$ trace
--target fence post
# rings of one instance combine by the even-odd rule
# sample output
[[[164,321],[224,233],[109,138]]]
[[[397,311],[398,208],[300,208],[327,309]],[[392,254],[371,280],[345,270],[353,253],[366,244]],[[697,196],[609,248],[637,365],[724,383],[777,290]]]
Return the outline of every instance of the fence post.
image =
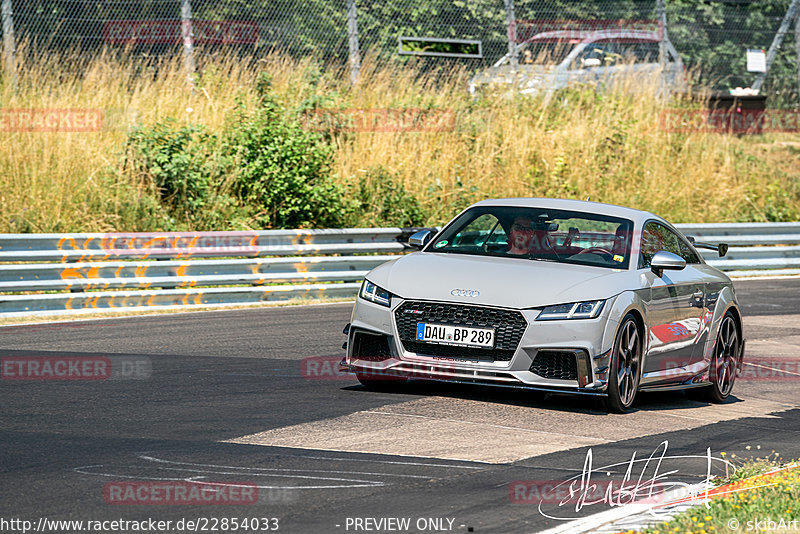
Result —
[[[181,26],[185,68],[187,73],[187,80],[190,86],[194,89],[194,80],[195,68],[193,54],[193,31],[191,5],[190,0],[181,0]]]
[[[760,91],[771,66],[788,30],[791,23],[797,14],[798,6],[800,6],[800,0],[792,0],[792,1],[767,53],[766,60],[766,67],[765,72],[759,74],[751,87],[754,89]]]
[[[659,30],[659,63],[662,69],[666,68],[667,60],[667,50],[666,46],[667,34],[667,25],[665,0],[656,0],[656,7]]]
[[[12,7],[11,0],[2,0],[2,5],[0,9],[2,13],[3,43],[4,69],[5,75],[10,82],[13,89],[16,90],[17,86],[17,74],[15,56],[15,44]]]
[[[506,15],[508,46],[508,51],[512,70],[516,71],[518,64],[518,53],[517,40],[516,21],[514,9],[514,0],[504,0]]]
[[[360,56],[357,25],[357,21],[356,0],[347,0],[347,25],[349,41],[349,53],[350,81],[354,86],[357,82],[359,77],[360,67]]]
[[[796,63],[798,74],[798,98],[800,103],[800,13],[795,15],[795,39],[796,59]]]

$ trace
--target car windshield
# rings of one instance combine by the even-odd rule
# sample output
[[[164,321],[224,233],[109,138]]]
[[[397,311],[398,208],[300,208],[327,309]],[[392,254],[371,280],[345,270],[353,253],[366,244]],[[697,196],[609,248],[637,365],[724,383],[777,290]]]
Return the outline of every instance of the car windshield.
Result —
[[[619,269],[628,269],[631,246],[632,224],[631,220],[584,212],[522,207],[483,206],[470,209],[457,218],[426,250],[430,252],[502,257],[587,265]]]
[[[534,41],[522,44],[519,53],[519,63],[524,64],[551,65],[558,65],[564,60],[575,47],[579,41],[573,42],[560,40],[558,41]]]

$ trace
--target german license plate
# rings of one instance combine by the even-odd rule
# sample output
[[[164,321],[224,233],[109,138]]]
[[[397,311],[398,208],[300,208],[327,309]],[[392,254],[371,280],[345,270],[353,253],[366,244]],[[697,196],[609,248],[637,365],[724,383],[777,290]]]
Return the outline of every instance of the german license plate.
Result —
[[[425,323],[417,323],[416,340],[426,342],[460,346],[490,348],[494,348],[494,329],[486,329],[448,325],[441,325]]]

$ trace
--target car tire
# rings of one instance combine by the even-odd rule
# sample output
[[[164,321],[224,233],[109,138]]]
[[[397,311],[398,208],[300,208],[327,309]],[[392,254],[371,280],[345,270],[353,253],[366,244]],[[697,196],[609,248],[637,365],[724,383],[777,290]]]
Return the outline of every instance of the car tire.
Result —
[[[374,374],[356,373],[356,376],[358,380],[366,389],[374,391],[389,391],[397,389],[406,383],[407,379],[406,377],[398,376],[393,376],[387,375],[376,378]]]
[[[732,391],[736,376],[736,371],[741,343],[741,337],[732,312],[728,311],[722,319],[714,346],[709,373],[711,384],[701,390],[703,396],[706,400],[716,403],[722,403],[727,399]]]
[[[622,320],[616,334],[609,366],[609,377],[606,401],[606,406],[609,411],[617,413],[625,413],[629,411],[635,400],[640,381],[643,349],[643,339],[634,315],[629,313]]]

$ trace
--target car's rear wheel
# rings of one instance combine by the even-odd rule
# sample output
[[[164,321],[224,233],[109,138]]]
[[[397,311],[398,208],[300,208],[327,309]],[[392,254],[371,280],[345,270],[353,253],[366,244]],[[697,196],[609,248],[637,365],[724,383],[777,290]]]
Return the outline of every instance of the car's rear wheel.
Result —
[[[359,382],[367,389],[377,391],[384,391],[396,389],[406,383],[407,379],[406,377],[391,375],[377,375],[374,373],[358,373],[357,371],[356,376]]]
[[[724,402],[732,391],[736,376],[736,370],[741,343],[739,332],[733,315],[729,310],[722,319],[714,348],[709,375],[711,384],[703,390],[705,398],[713,402]]]
[[[616,335],[609,367],[609,379],[606,405],[609,410],[618,413],[623,413],[629,411],[634,402],[640,381],[643,344],[641,335],[633,314],[627,314],[621,322]]]

